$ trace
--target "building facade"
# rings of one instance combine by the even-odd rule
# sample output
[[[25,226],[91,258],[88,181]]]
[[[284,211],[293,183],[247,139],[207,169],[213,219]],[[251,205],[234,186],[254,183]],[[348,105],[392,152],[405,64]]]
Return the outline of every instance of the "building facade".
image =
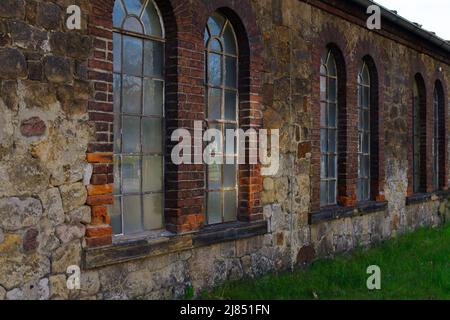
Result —
[[[0,5],[0,291],[0,299],[158,299],[182,297],[192,287],[196,293],[222,282],[302,266],[316,259],[376,243],[422,226],[437,226],[449,219],[448,182],[448,123],[450,67],[450,43],[383,8],[380,31],[366,28],[368,1],[295,0],[1,0]],[[179,127],[193,133],[198,122],[202,129],[217,128],[223,137],[227,128],[280,130],[280,168],[273,176],[263,176],[261,164],[174,164],[170,155],[177,142],[170,138]],[[66,21],[78,12],[66,12],[70,4],[80,7],[81,30],[69,30]],[[68,289],[67,281],[79,267],[80,288]],[[216,152],[236,156],[227,146],[218,146]],[[194,149],[189,156],[194,157],[203,151]]]

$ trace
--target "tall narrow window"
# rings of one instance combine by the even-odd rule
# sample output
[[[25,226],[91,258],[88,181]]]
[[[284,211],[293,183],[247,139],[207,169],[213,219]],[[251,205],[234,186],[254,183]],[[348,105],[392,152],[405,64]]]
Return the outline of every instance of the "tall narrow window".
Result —
[[[336,205],[337,181],[337,103],[338,99],[337,95],[338,85],[337,70],[334,56],[330,50],[321,56],[320,76],[321,124],[321,173],[320,192],[321,206]]]
[[[223,142],[227,129],[237,130],[238,126],[238,50],[236,37],[233,27],[229,20],[221,14],[216,12],[209,18],[204,36],[206,50],[205,54],[206,66],[206,73],[205,77],[207,93],[206,111],[208,128],[220,130]],[[237,184],[238,172],[236,148],[230,149],[226,144],[215,140],[215,149],[216,155],[235,158],[234,164],[215,163],[207,166],[206,178],[207,182],[206,213],[206,220],[209,225],[237,220],[237,211],[238,191]]]
[[[359,137],[358,154],[358,171],[357,194],[358,201],[365,201],[370,200],[370,160],[371,156],[370,135],[370,93],[370,76],[367,64],[364,62],[362,67],[358,76],[358,112],[359,116],[358,133]]]
[[[425,90],[423,80],[420,75],[416,75],[413,92],[413,189],[414,193],[425,192],[426,190],[426,174],[425,170],[426,152],[426,102],[424,94]]]
[[[444,173],[445,167],[444,163],[445,159],[444,155],[446,147],[445,146],[445,141],[444,137],[445,133],[445,118],[443,97],[439,81],[436,85],[434,92],[433,105],[433,118],[434,120],[433,133],[433,186],[434,190],[440,190],[444,183]]]
[[[163,228],[163,160],[164,94],[164,31],[158,9],[152,0],[116,0],[113,13],[114,31],[113,37],[114,65],[114,188],[115,205],[110,209],[111,221],[114,234],[130,234]]]

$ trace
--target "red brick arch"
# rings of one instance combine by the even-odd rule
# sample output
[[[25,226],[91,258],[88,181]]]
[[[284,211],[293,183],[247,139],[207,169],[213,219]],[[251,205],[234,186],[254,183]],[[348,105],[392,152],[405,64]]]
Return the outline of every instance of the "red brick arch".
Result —
[[[262,83],[261,78],[263,60],[261,55],[262,49],[261,35],[259,31],[250,1],[246,0],[237,2],[226,0],[196,0],[192,6],[195,13],[193,21],[194,35],[199,38],[198,47],[202,53],[205,49],[203,38],[204,32],[208,19],[215,11],[219,11],[228,18],[233,25],[236,33],[239,49],[239,126],[244,130],[251,128],[258,130],[262,127],[261,94]],[[240,165],[239,172],[239,209],[238,220],[243,221],[254,221],[263,219],[260,195],[262,184],[261,169],[260,165],[251,165]]]
[[[423,138],[425,145],[422,152],[425,165],[421,173],[421,178],[423,185],[425,188],[424,192],[431,192],[433,188],[432,185],[432,150],[433,110],[432,106],[433,96],[433,87],[430,82],[427,70],[420,57],[413,57],[410,64],[409,79],[407,83],[408,87],[408,116],[408,129],[409,135],[412,140],[413,132],[413,95],[414,81],[417,79],[421,79],[422,85],[422,94],[424,99],[422,108],[424,108],[425,122],[425,135]],[[408,145],[408,161],[409,165],[408,172],[408,183],[407,196],[411,196],[414,194],[413,185],[413,145],[412,142]]]
[[[323,51],[329,49],[333,52],[336,60],[338,75],[338,158],[338,192],[337,196],[338,204],[346,206],[353,206],[356,202],[356,180],[357,176],[354,169],[356,166],[355,159],[351,155],[356,153],[355,147],[357,140],[352,133],[351,123],[355,123],[356,119],[355,112],[355,108],[356,98],[351,93],[356,90],[355,83],[348,80],[348,75],[355,72],[351,70],[350,57],[346,38],[337,26],[327,24],[322,29],[314,40],[314,45],[312,49],[312,67],[314,71],[312,73],[312,98],[313,108],[320,111],[320,61]],[[320,209],[320,112],[312,112],[312,149],[311,168],[312,198],[311,203],[312,211],[316,211]]]
[[[351,74],[351,79],[356,81],[359,69],[363,61],[368,65],[370,74],[371,86],[371,133],[372,131],[371,140],[371,196],[372,200],[381,201],[385,200],[384,190],[385,176],[385,170],[384,161],[385,157],[384,152],[385,135],[384,130],[384,104],[385,82],[384,84],[385,75],[384,66],[381,60],[385,55],[384,50],[377,47],[370,41],[363,40],[358,43],[355,51],[353,55],[353,59],[352,63],[356,68],[356,74]]]
[[[444,139],[442,146],[440,150],[440,157],[439,164],[440,168],[444,173],[441,177],[440,185],[443,190],[448,190],[449,185],[448,182],[448,171],[449,169],[448,162],[448,107],[449,100],[448,99],[448,89],[447,84],[443,76],[443,71],[439,70],[439,66],[436,70],[434,77],[435,81],[434,84],[436,89],[437,87],[441,92],[443,100],[443,114],[441,115],[444,120],[439,129],[441,135]]]

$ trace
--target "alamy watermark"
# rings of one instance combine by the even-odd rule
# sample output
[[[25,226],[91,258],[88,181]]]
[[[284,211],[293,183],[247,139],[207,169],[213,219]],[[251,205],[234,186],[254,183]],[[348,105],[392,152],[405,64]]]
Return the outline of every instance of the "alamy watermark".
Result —
[[[367,274],[370,274],[369,278],[368,278],[366,283],[368,291],[369,290],[381,290],[381,268],[376,265],[372,265],[367,268]]]
[[[261,164],[261,175],[266,176],[274,175],[278,172],[279,166],[279,129],[273,129],[269,130],[265,129],[256,130],[252,128],[245,131],[242,129],[226,129],[224,135],[220,129],[210,128],[203,132],[203,121],[194,121],[194,138],[189,130],[185,129],[176,129],[171,136],[171,141],[179,143],[172,149],[171,156],[171,160],[175,165],[188,164],[205,164],[209,165],[218,164],[248,164],[252,165]]]
[[[368,29],[371,30],[380,30],[381,28],[381,8],[377,5],[372,5],[367,8],[367,9],[366,13],[371,15],[370,16],[367,20],[366,24]]]

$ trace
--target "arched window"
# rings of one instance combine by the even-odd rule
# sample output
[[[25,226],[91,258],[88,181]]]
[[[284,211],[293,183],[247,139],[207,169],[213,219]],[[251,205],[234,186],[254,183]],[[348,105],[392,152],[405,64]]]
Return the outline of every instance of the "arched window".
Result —
[[[445,177],[444,173],[445,167],[445,159],[444,155],[446,147],[445,146],[445,116],[444,107],[443,90],[441,85],[439,81],[437,81],[435,87],[433,99],[433,117],[434,121],[433,130],[433,154],[432,152],[433,160],[433,189],[437,191],[441,189],[444,185],[445,181],[444,182]]]
[[[418,73],[415,78],[413,92],[413,189],[414,193],[426,192],[426,107],[425,84],[423,79]]]
[[[230,149],[223,143],[227,128],[235,130],[239,127],[238,118],[238,48],[236,36],[231,22],[221,13],[216,12],[209,19],[204,33],[206,65],[205,69],[206,95],[206,120],[208,129],[217,129],[221,133],[222,141],[215,141],[216,145],[215,152],[224,158],[235,158],[234,163],[224,162],[207,165],[206,174],[206,188],[207,192],[206,203],[206,224],[214,224],[237,220],[238,189],[237,184],[238,175],[237,154],[236,148]]]
[[[371,121],[370,117],[371,111],[370,99],[371,95],[371,86],[369,69],[365,61],[363,64],[358,75],[358,113],[359,117],[358,130],[358,171],[357,194],[357,201],[365,201],[370,200],[370,193],[371,195],[370,187],[371,183],[370,178],[371,174],[370,170],[371,158],[371,152],[370,137],[371,133],[370,126]]]
[[[321,139],[320,143],[321,151],[321,163],[320,200],[321,206],[333,205],[337,203],[336,199],[337,187],[337,160],[338,152],[337,148],[338,118],[337,112],[338,108],[338,79],[335,58],[330,49],[321,56],[320,78],[321,122]]]
[[[164,115],[164,30],[158,9],[152,0],[116,0],[113,13],[114,35],[113,33],[114,73],[114,192],[115,202],[110,211],[111,221],[114,234],[130,234],[163,228],[163,145]]]

